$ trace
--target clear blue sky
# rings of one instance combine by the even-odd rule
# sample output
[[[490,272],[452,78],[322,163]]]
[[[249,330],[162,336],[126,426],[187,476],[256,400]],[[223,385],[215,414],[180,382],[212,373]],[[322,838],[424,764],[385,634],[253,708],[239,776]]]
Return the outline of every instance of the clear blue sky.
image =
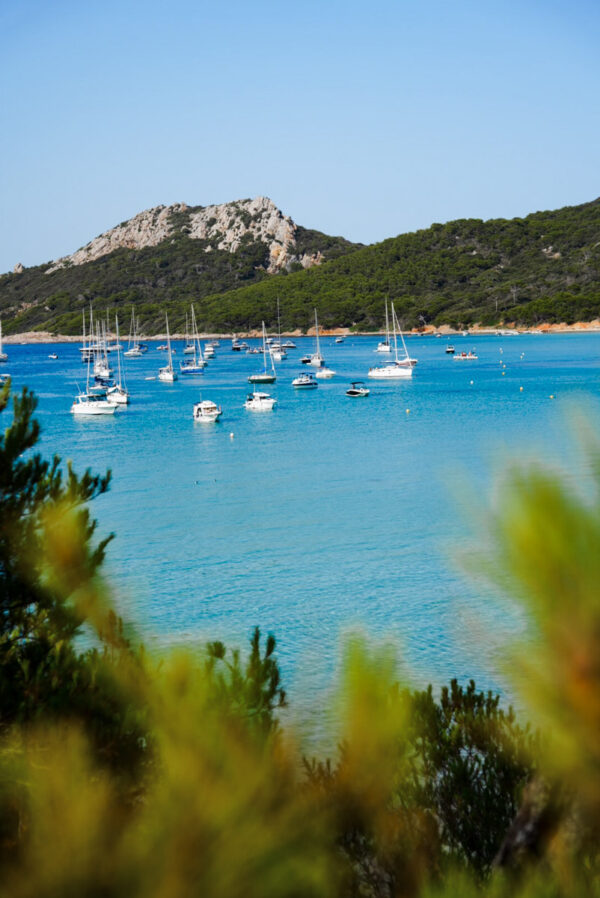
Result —
[[[2,85],[0,271],[43,262],[75,250],[102,231],[148,207],[180,201],[203,205],[265,194],[300,224],[367,243],[457,217],[511,217],[591,200],[600,194],[600,3],[596,0],[455,0],[387,0],[289,3],[188,0],[107,0],[92,4],[62,0],[0,0],[0,76]]]

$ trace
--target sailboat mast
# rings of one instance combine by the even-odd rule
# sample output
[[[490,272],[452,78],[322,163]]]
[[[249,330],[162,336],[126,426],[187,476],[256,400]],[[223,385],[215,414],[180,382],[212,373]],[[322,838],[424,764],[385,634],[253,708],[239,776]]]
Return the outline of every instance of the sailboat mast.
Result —
[[[317,311],[315,307],[315,319],[316,341],[316,351],[317,357],[320,357],[320,353],[319,332],[318,328]]]
[[[386,344],[389,346],[390,341],[389,330],[388,302],[386,298],[385,305],[386,328]]]
[[[166,314],[166,327],[167,335],[168,357],[168,366],[170,371],[173,371],[172,358],[171,345],[170,340],[168,320],[168,314]]]
[[[408,351],[405,342],[402,331],[401,327],[400,329],[399,321],[397,321],[398,329],[400,333],[402,343],[406,358],[408,359],[409,357]]]
[[[399,362],[398,355],[397,341],[396,324],[396,317],[395,310],[393,302],[391,305],[392,313],[392,324],[394,340],[395,356],[395,360],[397,364]]]

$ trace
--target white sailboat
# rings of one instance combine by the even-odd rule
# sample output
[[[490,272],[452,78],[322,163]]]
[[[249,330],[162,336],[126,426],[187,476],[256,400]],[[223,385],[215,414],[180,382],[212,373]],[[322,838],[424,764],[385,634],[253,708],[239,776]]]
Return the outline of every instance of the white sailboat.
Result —
[[[272,383],[276,381],[276,373],[272,354],[270,348],[267,343],[265,325],[263,320],[262,324],[263,336],[263,346],[262,350],[263,356],[263,371],[248,376],[248,382],[253,383]],[[268,370],[267,363],[267,353],[271,363],[271,371]]]
[[[116,317],[116,327],[117,343],[116,343],[118,375],[117,383],[107,389],[107,397],[108,401],[116,405],[128,405],[130,401],[129,393],[125,385],[124,378],[122,373],[121,358],[121,348],[119,334],[119,328],[118,317]]]
[[[8,359],[8,355],[3,350],[2,332],[2,328],[1,319],[0,322],[0,362],[6,362]]]
[[[279,298],[277,298],[277,308],[278,330],[278,342],[271,347],[272,357],[279,362],[288,357],[281,341],[281,332],[280,313]]]
[[[88,354],[86,388],[85,392],[80,392],[76,397],[72,404],[70,412],[76,416],[84,416],[113,415],[116,411],[116,404],[109,402],[106,395],[106,391],[100,388],[90,388],[90,368],[91,358]]]
[[[168,360],[167,365],[159,369],[158,378],[161,382],[172,383],[178,379],[177,373],[175,372],[173,367],[171,346],[168,322],[168,315],[166,315],[167,346]]]
[[[381,353],[391,353],[391,349],[389,328],[388,305],[386,298],[385,305],[386,329],[386,338],[384,341],[380,341],[375,351]]]
[[[314,367],[320,368],[324,366],[325,364],[323,357],[320,350],[319,333],[318,325],[317,312],[315,307],[315,324],[316,346],[316,351],[310,358],[309,364]]]
[[[368,377],[376,379],[395,379],[408,378],[412,377],[412,366],[405,347],[405,357],[400,359],[398,355],[398,345],[396,329],[396,317],[393,302],[392,305],[392,320],[395,360],[386,365],[369,368]]]
[[[184,359],[180,364],[180,374],[185,375],[201,374],[206,364],[202,354],[202,351],[198,334],[194,308],[192,304],[191,309],[191,339],[184,349],[184,354],[193,353],[193,359]]]
[[[129,336],[128,347],[124,353],[124,357],[131,358],[138,358],[143,355],[143,351],[139,343],[136,331],[136,320],[134,308],[132,306],[132,312]]]

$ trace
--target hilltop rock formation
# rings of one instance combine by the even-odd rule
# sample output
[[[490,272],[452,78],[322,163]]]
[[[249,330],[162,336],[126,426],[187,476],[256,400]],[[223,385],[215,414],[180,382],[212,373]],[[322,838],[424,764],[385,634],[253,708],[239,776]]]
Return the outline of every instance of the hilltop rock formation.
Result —
[[[262,243],[269,249],[268,273],[275,273],[296,262],[307,268],[320,263],[321,253],[296,253],[296,238],[297,226],[290,217],[285,215],[266,196],[204,207],[189,207],[183,203],[157,207],[143,212],[102,234],[71,255],[58,259],[46,270],[47,275],[59,269],[88,263],[123,248],[137,250],[157,245],[177,234],[186,234],[189,238],[208,241],[206,252],[216,249],[235,253],[244,239]]]

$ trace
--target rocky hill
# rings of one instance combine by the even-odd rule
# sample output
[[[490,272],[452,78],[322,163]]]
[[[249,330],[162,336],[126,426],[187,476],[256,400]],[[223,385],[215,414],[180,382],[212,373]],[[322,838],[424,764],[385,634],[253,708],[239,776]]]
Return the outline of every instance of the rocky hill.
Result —
[[[7,333],[50,328],[56,332],[73,333],[78,332],[82,306],[92,301],[97,308],[113,307],[117,309],[130,304],[159,306],[178,300],[190,301],[283,273],[304,270],[357,248],[357,244],[301,227],[280,211],[269,198],[259,197],[211,206],[188,206],[183,203],[146,210],[100,235],[72,254],[45,265],[28,268],[18,265],[12,273],[0,277],[0,312]],[[156,313],[156,325],[164,315]]]
[[[263,319],[271,328],[276,322],[277,298],[281,304],[283,328],[304,330],[311,326],[316,305],[322,326],[373,330],[383,326],[385,298],[393,300],[404,328],[446,324],[453,326],[589,321],[600,317],[600,200],[510,220],[457,220],[363,247],[298,226],[265,198],[203,208],[180,205],[149,210],[101,236],[71,256],[51,264],[0,277],[0,313],[6,333],[45,330],[72,335],[80,330],[82,309],[92,300],[95,310],[120,311],[123,322],[135,304],[146,334],[163,332],[165,309],[174,329],[182,329],[190,302],[194,302],[200,328],[213,332],[243,332],[259,327]]]

